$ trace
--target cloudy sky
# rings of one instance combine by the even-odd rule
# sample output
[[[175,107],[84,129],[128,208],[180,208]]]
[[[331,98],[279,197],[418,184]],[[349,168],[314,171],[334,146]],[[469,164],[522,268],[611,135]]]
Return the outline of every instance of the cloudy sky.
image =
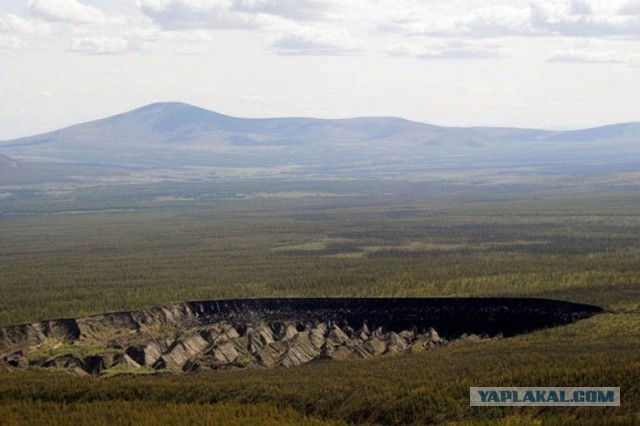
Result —
[[[496,125],[561,129],[640,120],[640,0],[131,0],[0,0],[0,139],[23,136],[117,113],[158,101],[183,101],[231,115],[249,117],[282,116],[344,117],[392,115],[442,125]]]

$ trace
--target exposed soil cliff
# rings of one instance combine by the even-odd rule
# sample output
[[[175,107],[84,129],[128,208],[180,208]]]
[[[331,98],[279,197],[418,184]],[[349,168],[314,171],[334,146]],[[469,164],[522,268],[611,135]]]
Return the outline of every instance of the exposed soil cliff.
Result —
[[[188,371],[219,368],[295,366],[320,359],[366,358],[383,354],[426,350],[459,342],[475,342],[500,336],[508,337],[542,328],[566,324],[598,313],[602,309],[593,306],[539,299],[483,298],[317,299],[256,299],[189,302],[130,312],[111,313],[76,319],[64,319],[0,328],[0,353],[5,364],[16,367],[37,366],[71,368],[79,372],[98,374],[110,369],[118,371],[155,370]]]

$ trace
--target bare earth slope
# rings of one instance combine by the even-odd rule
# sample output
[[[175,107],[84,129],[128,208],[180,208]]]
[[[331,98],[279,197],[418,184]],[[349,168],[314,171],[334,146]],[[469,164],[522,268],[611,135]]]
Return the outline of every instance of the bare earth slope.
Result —
[[[415,352],[462,342],[473,343],[500,336],[506,337],[542,328],[565,324],[593,315],[602,309],[592,306],[540,299],[458,298],[426,299],[378,299],[258,299],[191,302],[160,307],[141,311],[105,314],[85,318],[55,320],[0,329],[2,360],[7,365],[17,367],[38,366],[75,369],[79,372],[98,374],[110,369],[129,371],[145,369],[179,371],[247,367],[271,368],[280,366],[291,367],[322,359],[368,358],[389,353]]]

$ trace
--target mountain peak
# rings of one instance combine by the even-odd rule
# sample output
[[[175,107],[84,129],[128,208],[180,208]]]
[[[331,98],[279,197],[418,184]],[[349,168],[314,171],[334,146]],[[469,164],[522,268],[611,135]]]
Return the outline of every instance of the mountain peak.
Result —
[[[232,117],[203,108],[186,103],[180,102],[155,102],[132,110],[120,115],[137,114],[178,114],[203,116],[212,117],[226,117],[230,118]]]
[[[227,124],[235,119],[232,117],[214,112],[206,109],[181,102],[157,102],[102,120],[107,122],[112,121],[125,122],[146,123],[158,131],[172,131],[193,126],[218,126]]]
[[[167,101],[165,102],[157,102],[153,103],[137,108],[129,112],[142,111],[199,111],[206,111],[212,114],[212,111],[207,110],[203,108],[186,103],[182,102],[177,102]]]

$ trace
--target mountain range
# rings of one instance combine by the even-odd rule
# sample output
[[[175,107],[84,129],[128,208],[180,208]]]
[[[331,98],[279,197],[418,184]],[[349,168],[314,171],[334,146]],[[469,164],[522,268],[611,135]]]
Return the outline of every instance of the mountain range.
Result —
[[[514,172],[529,174],[584,174],[636,170],[640,160],[640,123],[627,123],[581,130],[561,131],[492,127],[443,127],[392,117],[370,117],[343,119],[290,118],[237,118],[182,103],[167,102],[148,105],[125,113],[37,135],[0,142],[0,183],[13,184],[70,179],[93,175],[125,174],[139,171],[201,169],[222,176],[225,170],[243,170],[247,173],[305,177],[314,176],[417,178],[481,170],[494,173]]]

